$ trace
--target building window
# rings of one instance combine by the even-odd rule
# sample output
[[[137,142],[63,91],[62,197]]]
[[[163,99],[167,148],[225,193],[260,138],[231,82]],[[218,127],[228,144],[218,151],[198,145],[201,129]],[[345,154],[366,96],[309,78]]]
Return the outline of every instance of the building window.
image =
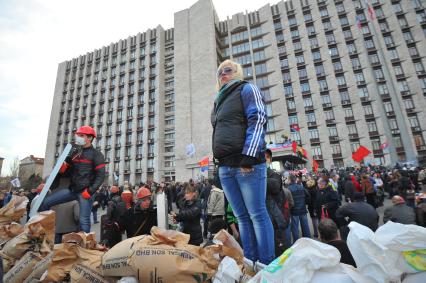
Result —
[[[338,136],[337,128],[334,126],[330,127],[328,127],[329,138],[330,137],[334,137]]]
[[[312,155],[315,156],[321,156],[322,154],[321,147],[319,146],[314,146],[316,147],[312,147]]]
[[[360,147],[360,143],[358,142],[352,142],[350,143],[351,149],[352,152],[356,152],[359,148]]]
[[[319,139],[319,133],[317,129],[311,129],[307,132],[309,132],[309,138],[312,139]]]
[[[287,108],[290,109],[296,109],[296,105],[294,100],[293,99],[289,99],[285,102],[287,102]]]
[[[367,127],[369,132],[376,132],[377,130],[377,126],[375,121],[371,121],[367,122]]]
[[[312,97],[308,97],[303,99],[304,101],[304,107],[309,107],[313,106],[313,102],[311,98]]]
[[[372,115],[373,113],[373,109],[371,105],[372,104],[368,104],[368,105],[363,106],[364,114],[367,115]]]
[[[415,127],[419,127],[419,122],[417,116],[412,116],[408,117],[409,122],[410,126],[410,127],[414,128]]]
[[[334,120],[335,118],[333,110],[327,110],[329,111],[325,111],[324,114],[326,120]]]
[[[301,85],[300,85],[302,93],[306,93],[310,92],[310,87],[309,82],[303,82],[305,83],[301,83]]]
[[[346,85],[346,81],[344,76],[343,75],[341,76],[336,76],[336,82],[338,86],[344,86]]]
[[[386,113],[393,112],[394,110],[391,102],[389,101],[383,103]]]
[[[351,107],[346,107],[345,109],[344,107],[344,112],[345,118],[349,118],[354,116],[353,113],[353,111]]]
[[[341,154],[341,149],[340,144],[331,144],[332,154]]]

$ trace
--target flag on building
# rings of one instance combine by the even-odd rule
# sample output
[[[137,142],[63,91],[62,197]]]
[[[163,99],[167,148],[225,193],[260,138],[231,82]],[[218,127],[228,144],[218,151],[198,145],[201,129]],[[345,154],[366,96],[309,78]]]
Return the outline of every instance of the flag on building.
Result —
[[[301,146],[302,154],[305,158],[307,158],[307,151],[302,147]]]
[[[358,28],[359,29],[363,28],[362,27],[361,19],[357,14],[356,19],[356,24]]]
[[[387,142],[385,142],[380,145],[380,149],[382,149],[383,150],[388,148],[389,147],[389,143]]]
[[[186,155],[189,157],[193,157],[195,154],[195,147],[193,143],[189,144],[186,147]]]
[[[298,142],[294,141],[292,143],[292,148],[294,153],[296,153],[297,149],[297,143]]]
[[[352,159],[356,162],[360,163],[363,159],[371,153],[371,151],[367,148],[363,146],[360,146],[357,151],[352,154]]]
[[[299,132],[300,131],[300,127],[296,124],[292,124],[290,127],[291,132]]]
[[[199,164],[201,172],[208,171],[209,165],[209,158],[208,156],[204,158],[200,161],[199,160]]]
[[[371,20],[374,20],[375,18],[375,11],[370,2],[368,1],[370,0],[365,0],[365,4],[366,4],[369,15]]]
[[[11,183],[13,187],[21,187],[21,184],[19,178],[14,178],[16,179],[11,180]]]
[[[312,165],[313,163],[312,168],[315,173],[319,170],[318,169],[319,165],[317,161],[314,159],[313,160]]]

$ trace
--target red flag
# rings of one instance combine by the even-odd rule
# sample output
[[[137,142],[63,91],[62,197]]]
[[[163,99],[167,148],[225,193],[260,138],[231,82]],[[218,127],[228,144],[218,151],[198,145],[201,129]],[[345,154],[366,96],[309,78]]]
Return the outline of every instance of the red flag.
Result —
[[[302,146],[302,152],[303,156],[307,158],[307,152]]]
[[[292,124],[290,127],[291,132],[299,132],[300,131],[300,127],[296,124]]]
[[[367,148],[363,146],[360,146],[357,151],[352,154],[352,158],[354,161],[359,163],[360,162],[367,156],[372,152]]]
[[[200,161],[199,162],[199,166],[201,167],[205,167],[209,165],[209,158],[208,156],[204,158]]]
[[[367,3],[368,7],[368,12],[372,21],[373,20],[375,19],[375,11],[373,7],[372,8],[371,4]]]
[[[361,20],[359,16],[356,16],[356,23],[359,30],[360,28],[361,30],[362,26]]]
[[[317,161],[314,159],[313,160],[313,166],[312,167],[314,172],[316,173],[318,170],[319,165]]]
[[[297,143],[298,142],[294,141],[292,143],[292,148],[294,153],[296,153],[297,149]]]

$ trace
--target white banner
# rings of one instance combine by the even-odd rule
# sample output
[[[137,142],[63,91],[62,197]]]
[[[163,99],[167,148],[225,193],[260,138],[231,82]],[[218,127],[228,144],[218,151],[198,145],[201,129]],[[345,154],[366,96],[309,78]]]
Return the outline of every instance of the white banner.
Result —
[[[17,187],[21,187],[21,184],[19,178],[16,178],[12,180],[11,181],[12,186]]]

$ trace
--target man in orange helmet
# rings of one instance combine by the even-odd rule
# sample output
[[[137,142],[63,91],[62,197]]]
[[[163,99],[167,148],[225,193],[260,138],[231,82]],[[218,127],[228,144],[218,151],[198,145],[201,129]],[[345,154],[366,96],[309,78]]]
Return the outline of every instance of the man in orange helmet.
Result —
[[[103,182],[105,177],[105,165],[104,156],[92,146],[93,139],[96,138],[96,133],[92,127],[88,126],[82,126],[75,132],[75,144],[71,153],[61,167],[59,173],[70,178],[70,184],[69,188],[61,189],[46,197],[39,209],[39,211],[49,210],[52,206],[67,202],[74,200],[78,200],[80,209],[80,229],[86,233],[90,233],[90,217],[93,200],[92,197]]]
[[[110,201],[108,202],[107,209],[104,226],[101,228],[105,231],[106,237],[105,245],[108,247],[112,247],[116,244],[120,242],[122,238],[122,228],[119,223],[121,218],[124,214],[126,210],[126,204],[122,199],[120,195],[119,186],[111,186],[110,191]]]
[[[136,203],[129,209],[125,213],[120,222],[120,226],[125,230],[128,238],[140,235],[149,234],[152,227],[157,225],[157,212],[156,208],[152,206],[151,198],[152,196],[151,191],[145,187],[141,187],[137,192],[136,199]]]

